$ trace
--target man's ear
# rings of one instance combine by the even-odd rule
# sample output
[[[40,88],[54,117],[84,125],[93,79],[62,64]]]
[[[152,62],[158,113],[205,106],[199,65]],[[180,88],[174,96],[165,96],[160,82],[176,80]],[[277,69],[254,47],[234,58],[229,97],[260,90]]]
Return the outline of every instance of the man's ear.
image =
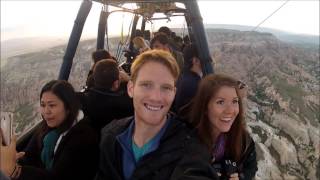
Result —
[[[113,82],[112,86],[112,90],[116,91],[117,90],[119,89],[120,85],[120,80],[117,80]]]
[[[127,86],[127,90],[128,94],[132,99],[133,97],[133,90],[134,84],[131,80],[129,82],[128,80]]]

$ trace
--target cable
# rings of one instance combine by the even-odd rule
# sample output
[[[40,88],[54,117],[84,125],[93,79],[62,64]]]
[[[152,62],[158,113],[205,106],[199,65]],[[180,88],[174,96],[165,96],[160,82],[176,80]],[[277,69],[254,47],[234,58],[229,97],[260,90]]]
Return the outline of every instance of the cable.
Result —
[[[272,16],[278,11],[287,3],[290,1],[288,0],[286,0],[280,7],[273,12],[266,18],[251,30],[251,31],[255,31],[258,27],[259,28],[260,25],[262,24],[268,19]]]

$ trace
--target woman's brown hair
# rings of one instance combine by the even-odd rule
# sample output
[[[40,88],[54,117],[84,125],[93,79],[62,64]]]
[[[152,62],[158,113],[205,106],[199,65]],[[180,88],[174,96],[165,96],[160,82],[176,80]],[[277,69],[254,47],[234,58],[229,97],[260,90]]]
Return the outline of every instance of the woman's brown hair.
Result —
[[[247,133],[245,128],[244,113],[242,102],[242,98],[239,93],[239,81],[236,80],[228,76],[220,74],[212,74],[207,76],[201,81],[196,95],[193,102],[190,115],[190,119],[192,123],[198,130],[199,136],[201,141],[206,144],[208,148],[212,151],[213,145],[212,130],[212,126],[208,117],[208,105],[212,97],[214,97],[221,87],[225,86],[230,87],[234,87],[236,91],[237,95],[239,99],[239,113],[236,118],[232,125],[230,130],[226,134],[226,140],[225,155],[239,162],[245,140],[245,134]]]

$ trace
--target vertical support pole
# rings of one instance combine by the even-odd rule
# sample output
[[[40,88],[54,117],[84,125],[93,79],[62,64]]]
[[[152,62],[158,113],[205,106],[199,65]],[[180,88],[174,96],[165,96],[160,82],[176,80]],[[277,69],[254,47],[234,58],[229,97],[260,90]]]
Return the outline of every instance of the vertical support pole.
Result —
[[[211,65],[212,61],[209,51],[206,34],[203,23],[199,8],[197,3],[196,0],[192,0],[185,2],[186,9],[188,14],[186,20],[188,24],[188,28],[190,35],[190,38],[193,43],[195,43],[200,57],[199,57],[201,61],[203,74],[206,75],[214,72],[212,64]],[[189,28],[190,26],[191,28],[190,30]],[[192,32],[190,32],[191,29]]]
[[[107,22],[108,12],[105,11],[107,10],[102,9],[100,15],[98,30],[97,39],[97,44],[96,48],[97,50],[100,49],[104,49],[104,45],[105,39],[106,28]]]
[[[144,17],[142,20],[141,28],[141,32],[144,33],[145,30],[146,20]]]
[[[92,2],[88,0],[83,0],[77,15],[68,43],[66,50],[60,70],[58,79],[63,80],[68,80],[70,73],[73,61],[74,56],[79,42],[86,19],[90,11],[92,6]]]
[[[131,33],[130,40],[129,48],[130,52],[133,52],[133,43],[132,41],[134,37],[136,32],[136,28],[139,18],[139,17],[140,16],[136,15],[135,14],[133,22],[132,27]],[[133,58],[130,54],[130,56],[127,56],[127,61],[128,63],[132,63]]]

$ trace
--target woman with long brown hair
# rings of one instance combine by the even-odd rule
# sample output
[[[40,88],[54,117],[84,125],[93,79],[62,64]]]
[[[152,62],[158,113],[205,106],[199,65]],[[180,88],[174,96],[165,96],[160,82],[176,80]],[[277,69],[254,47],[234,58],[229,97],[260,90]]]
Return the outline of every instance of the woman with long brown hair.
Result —
[[[212,165],[220,174],[222,179],[252,179],[255,175],[257,168],[255,145],[245,128],[244,109],[242,104],[241,89],[242,85],[236,80],[228,76],[216,74],[217,75],[208,75],[201,81],[191,109],[190,119],[197,129],[201,141],[206,144],[208,148],[212,153]]]

